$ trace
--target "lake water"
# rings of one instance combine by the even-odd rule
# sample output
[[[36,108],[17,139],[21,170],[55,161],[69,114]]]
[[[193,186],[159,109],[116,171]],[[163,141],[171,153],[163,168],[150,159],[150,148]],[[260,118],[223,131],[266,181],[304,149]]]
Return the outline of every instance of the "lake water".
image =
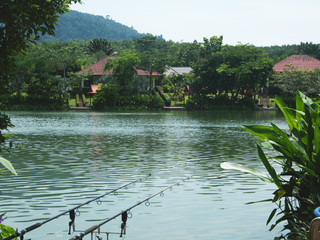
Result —
[[[272,111],[221,111],[207,112],[167,111],[151,113],[147,112],[117,113],[109,112],[8,112],[15,127],[10,130],[15,142],[21,142],[25,147],[3,156],[12,161],[19,175],[14,177],[8,174],[1,176],[0,212],[6,212],[5,224],[21,230],[36,223],[41,222],[120,186],[145,176],[150,173],[150,177],[108,196],[101,198],[101,202],[93,202],[79,209],[81,215],[75,217],[76,229],[81,231],[100,223],[171,185],[187,177],[192,177],[178,186],[166,191],[163,196],[158,195],[149,200],[150,206],[142,204],[131,210],[132,216],[128,221],[126,239],[135,240],[156,239],[189,240],[236,239],[241,240],[272,239],[279,234],[280,227],[270,233],[266,221],[275,204],[270,203],[260,203],[248,205],[246,203],[271,198],[274,186],[263,182],[250,175],[220,168],[219,163],[226,161],[244,163],[265,172],[258,158],[255,140],[251,135],[241,130],[239,126],[256,124],[267,125],[272,122],[281,127],[286,128],[284,119],[280,113]],[[67,214],[24,235],[26,239],[68,239],[77,234],[68,235],[69,214]],[[100,227],[101,231],[120,233],[121,216]],[[109,235],[109,239],[119,239],[119,234]],[[107,239],[107,234],[100,234],[101,239]],[[91,239],[91,235],[87,235],[84,239]],[[94,233],[93,239],[98,239]]]

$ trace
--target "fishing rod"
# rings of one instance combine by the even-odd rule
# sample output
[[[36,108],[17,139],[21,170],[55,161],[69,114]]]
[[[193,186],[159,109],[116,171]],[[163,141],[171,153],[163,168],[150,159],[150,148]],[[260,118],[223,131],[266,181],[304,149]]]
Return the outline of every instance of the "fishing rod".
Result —
[[[188,177],[167,187],[158,192],[143,200],[135,204],[123,211],[117,214],[110,218],[109,218],[102,222],[89,228],[77,235],[69,239],[70,240],[82,240],[84,236],[85,236],[90,233],[94,233],[93,232],[98,229],[98,232],[100,232],[100,227],[105,224],[113,220],[121,215],[122,221],[120,238],[125,232],[126,222],[129,214],[131,214],[130,211],[131,210],[136,207],[142,204],[143,202],[147,206],[151,205],[150,204],[149,200],[157,196],[158,195],[163,196],[164,192],[168,190],[168,189],[172,189],[172,187],[180,185],[180,183],[190,179],[190,177]]]
[[[138,179],[128,183],[118,188],[105,193],[101,195],[76,206],[73,208],[65,211],[57,215],[42,222],[39,222],[28,227],[8,237],[3,239],[4,240],[10,240],[16,238],[20,236],[20,240],[23,240],[23,235],[33,230],[38,228],[43,225],[68,213],[69,213],[70,218],[69,227],[69,234],[71,234],[71,227],[74,223],[76,214],[75,210],[79,209],[81,207],[90,203],[94,201],[101,200],[99,199],[107,195],[114,193],[116,194],[118,190],[125,188],[138,182],[141,182],[151,176],[150,172],[146,177],[140,178]]]

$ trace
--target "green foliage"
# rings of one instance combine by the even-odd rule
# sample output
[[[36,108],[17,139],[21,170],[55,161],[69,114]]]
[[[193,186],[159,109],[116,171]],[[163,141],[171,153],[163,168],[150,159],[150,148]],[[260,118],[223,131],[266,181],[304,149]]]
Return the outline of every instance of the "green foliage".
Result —
[[[115,100],[118,99],[120,97],[120,93],[122,89],[122,87],[118,85],[114,84],[106,84],[101,87],[101,86],[98,88],[97,93],[94,97],[93,102],[93,108],[96,109],[105,109],[112,106],[115,106],[117,101]]]
[[[210,97],[204,94],[196,94],[198,95],[193,95],[188,98],[186,103],[186,107],[189,109],[200,109],[204,110],[206,109],[210,109],[211,106],[213,106],[213,99]]]
[[[311,56],[319,59],[320,57],[320,53],[319,44],[313,44],[311,41],[310,43],[308,42],[304,43],[302,41],[298,47],[298,50],[299,54],[304,54],[309,55]]]
[[[42,35],[47,34],[54,35],[54,25],[57,21],[59,16],[67,11],[71,3],[82,2],[79,0],[63,0],[49,1],[35,0],[18,1],[2,0],[0,3],[0,48],[1,55],[0,56],[0,91],[4,90],[3,86],[7,83],[7,79],[11,71],[12,64],[14,61],[13,56],[25,49]]]
[[[289,97],[292,99],[294,99],[296,91],[298,90],[302,92],[311,97],[316,97],[320,91],[320,85],[319,76],[320,72],[319,68],[314,71],[304,70],[292,67],[290,69],[280,73],[274,73],[273,76],[274,81],[273,84],[277,86],[281,91],[282,95]]]
[[[12,174],[17,175],[17,174],[14,168],[11,163],[11,162],[4,158],[0,156],[0,163],[12,173]],[[1,174],[1,170],[0,172]]]
[[[112,48],[111,42],[106,39],[98,38],[100,39],[96,38],[92,40],[91,40],[88,45],[88,49],[89,53],[96,53],[100,51],[101,51],[106,55],[104,56],[109,56],[113,55],[114,51],[113,46]],[[98,60],[100,59],[99,57]]]
[[[106,84],[99,88],[97,93],[94,98],[93,103],[94,109],[117,109],[121,108],[134,109],[158,109],[163,107],[163,101],[159,95],[160,94],[151,95],[153,94],[141,94],[123,95],[124,88],[116,84]]]
[[[56,42],[54,43],[45,43],[31,46],[24,54],[20,54],[15,57],[16,61],[15,70],[9,79],[8,92],[11,95],[0,95],[0,101],[6,108],[15,109],[15,104],[22,105],[26,105],[36,109],[40,107],[50,109],[63,109],[67,103],[67,92],[73,87],[79,87],[80,78],[72,72],[80,70],[83,64],[94,63],[91,59],[83,53],[86,45],[78,42],[70,42],[68,43]]]
[[[167,92],[171,93],[172,97],[172,100],[181,101],[183,100],[183,91],[185,86],[189,83],[189,79],[188,74],[180,74],[182,75],[174,74],[170,74],[169,76],[165,76],[163,80],[162,81],[163,86],[166,92]]]
[[[111,41],[116,40],[120,40],[138,38],[144,35],[133,28],[124,25],[113,20],[108,17],[99,16],[70,10],[69,12],[64,14],[59,18],[55,32],[54,30],[55,36],[50,36],[46,35],[40,38],[41,41],[61,41],[66,42],[72,40],[91,40],[95,38],[99,38],[108,39]]]
[[[255,100],[253,98],[245,96],[245,97],[238,99],[236,103],[237,103],[237,105],[250,108],[254,108],[256,104],[255,105]]]
[[[275,60],[274,64],[291,55],[296,54],[306,54],[314,57],[318,59],[320,59],[320,57],[319,44],[315,44],[311,42],[301,42],[300,45],[295,44],[291,45],[273,46],[264,47],[260,47],[258,48],[262,49],[267,52],[270,57]]]
[[[0,240],[1,240],[12,235],[16,233],[16,231],[12,228],[8,226],[6,226],[0,223]],[[17,238],[13,238],[13,240],[17,240]]]
[[[135,52],[126,52],[122,57],[114,58],[108,58],[107,62],[104,69],[107,70],[112,70],[112,75],[115,80],[119,84],[124,88],[127,88],[129,84],[133,82],[134,81],[134,77],[136,73],[136,66],[140,63],[140,59],[139,58]]]
[[[167,106],[171,106],[171,98],[169,94],[167,93],[162,93],[163,96],[165,101],[165,105]]]
[[[195,72],[196,79],[193,85],[195,91],[200,93],[207,94],[215,94],[220,87],[221,83],[219,76],[219,74],[217,70],[222,62],[221,50],[223,46],[222,44],[223,36],[218,37],[214,36],[209,39],[204,38],[204,43],[199,47],[200,58],[193,66],[194,74]]]
[[[235,101],[225,95],[218,95],[212,96],[214,95],[198,94],[193,94],[188,98],[186,103],[186,107],[190,109],[200,109],[205,110],[214,109],[218,107],[229,107],[234,106],[237,108],[253,108],[255,105],[254,101],[252,98],[246,97],[239,99]]]
[[[2,150],[10,151],[13,146],[13,142],[9,142],[9,146],[6,146],[5,144],[6,140],[9,135],[8,134],[4,134],[4,131],[8,131],[8,128],[13,126],[10,119],[7,115],[0,112],[0,152],[4,151]],[[9,170],[12,174],[17,175],[16,171],[15,170],[10,161],[0,156],[0,164],[2,165]],[[0,169],[0,171],[0,176],[2,173]]]
[[[194,43],[174,43],[174,44],[170,46],[170,53],[169,57],[171,62],[170,64],[171,66],[182,67],[189,67],[191,66],[198,61],[199,57],[199,50],[200,44],[196,41],[192,42]]]
[[[193,84],[195,91],[205,94],[224,94],[236,101],[238,98],[239,94],[242,94],[244,89],[256,90],[266,85],[266,81],[272,69],[271,61],[262,50],[252,46],[239,44],[235,46],[222,45],[222,37],[213,37],[209,40],[204,38],[204,43],[200,47],[200,55],[202,58],[196,62],[193,66],[195,77]]]
[[[164,73],[167,62],[166,48],[168,48],[168,46],[165,42],[164,40],[159,40],[154,36],[150,35],[146,35],[146,36],[136,39],[134,39],[135,47],[138,53],[138,57],[140,58],[140,62],[138,66],[140,68],[145,70],[149,72],[150,76],[150,78],[153,72]]]
[[[5,142],[8,135],[4,135],[3,132],[4,131],[8,131],[8,128],[13,126],[10,119],[7,115],[0,112],[0,151],[4,150],[3,149],[3,145]]]
[[[271,222],[275,216],[279,217],[271,227],[271,231],[277,224],[284,224],[284,229],[289,231],[286,236],[287,239],[307,239],[309,227],[314,209],[320,205],[320,106],[319,102],[315,102],[297,90],[296,99],[296,108],[293,110],[287,107],[281,98],[276,97],[276,103],[284,115],[290,131],[283,130],[271,123],[271,126],[245,126],[243,129],[254,135],[261,141],[263,146],[270,148],[274,150],[274,155],[266,156],[260,144],[258,144],[258,154],[269,175],[267,179],[272,181],[277,188],[271,201],[277,204],[277,208],[272,211],[268,219],[267,223]],[[228,168],[238,169],[242,167],[237,164],[237,168],[230,167]],[[226,167],[224,162],[221,167]],[[279,169],[278,164],[280,167],[280,171],[276,171]]]

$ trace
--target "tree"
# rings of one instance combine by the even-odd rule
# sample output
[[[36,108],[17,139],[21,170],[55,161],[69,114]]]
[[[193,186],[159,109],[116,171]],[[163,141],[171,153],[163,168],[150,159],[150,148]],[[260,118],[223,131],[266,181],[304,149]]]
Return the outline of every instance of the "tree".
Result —
[[[164,72],[166,67],[167,59],[166,50],[165,52],[166,45],[164,40],[157,40],[156,36],[148,35],[138,39],[134,39],[135,45],[136,50],[138,51],[138,55],[140,59],[139,69],[140,68],[146,70],[149,74],[150,81],[150,85],[151,87],[152,76],[153,72],[163,73]]]
[[[71,68],[72,67],[78,70],[80,70],[81,69],[76,66],[77,65],[76,60],[81,57],[82,52],[81,51],[77,46],[66,46],[54,51],[50,50],[48,52],[48,63],[51,67],[50,68],[61,76],[61,80],[63,80],[58,83],[59,88],[59,92],[64,96],[65,101],[67,101],[66,93],[71,84],[70,80],[67,76],[67,70]]]
[[[35,68],[35,61],[33,57],[29,52],[24,52],[26,53],[21,53],[15,56],[14,61],[15,59],[15,62],[14,71],[9,80],[8,88],[9,88],[10,93],[16,93],[18,97],[18,99],[20,99],[22,90],[28,83],[31,79],[34,74]]]
[[[299,69],[292,66],[291,68],[280,73],[273,73],[273,84],[277,86],[281,90],[283,95],[292,99],[294,99],[296,91],[298,90],[303,92],[307,95],[311,97],[316,97],[320,90],[320,85],[319,78],[320,70],[316,69],[315,71],[305,70]]]
[[[222,36],[220,37],[213,37],[209,40],[205,38],[203,43],[200,47],[200,58],[193,66],[194,71],[197,77],[198,77],[194,83],[195,90],[201,93],[213,94],[218,93],[219,95],[223,94],[228,97],[230,93],[234,102],[238,99],[238,95],[245,89],[257,90],[258,87],[265,86],[268,77],[271,72],[272,66],[271,60],[267,56],[263,50],[252,46],[239,44],[235,46],[222,45]]]
[[[134,81],[134,77],[136,73],[136,66],[140,63],[140,59],[139,58],[135,52],[126,52],[122,57],[114,58],[108,58],[107,62],[104,69],[112,71],[112,75],[116,82],[120,85],[125,89],[127,89],[129,84],[133,82]]]
[[[173,44],[170,48],[170,52],[171,56],[170,63],[171,66],[180,67],[189,67],[197,61],[198,61],[199,57],[199,45],[196,40],[192,43],[177,43]]]
[[[112,43],[107,40],[108,39],[96,38],[92,40],[91,40],[88,45],[88,49],[89,53],[93,53],[97,54],[97,59],[99,60],[104,57],[113,55],[114,51],[114,49],[111,44]]]
[[[196,92],[207,94],[205,93],[211,93],[216,94],[217,90],[221,88],[221,83],[219,74],[217,70],[222,63],[222,55],[221,53],[223,36],[218,37],[214,36],[209,39],[204,38],[204,42],[200,45],[199,49],[200,55],[200,59],[192,66],[196,77],[196,79],[192,86]]]
[[[318,59],[320,58],[320,52],[319,45],[317,44],[313,44],[311,41],[310,43],[308,42],[304,43],[302,41],[298,47],[298,53],[300,54],[304,54],[309,55]]]
[[[219,74],[220,78],[220,91],[224,91],[231,94],[235,101],[239,94],[243,92],[244,89],[249,89],[257,91],[260,88],[265,86],[272,69],[272,65],[271,61],[267,56],[264,51],[255,47],[247,45],[239,44],[235,46],[226,45],[221,49],[222,63],[216,70]]]
[[[22,50],[26,49],[31,43],[40,38],[40,36],[45,34],[54,35],[55,26],[54,25],[57,21],[59,16],[67,11],[71,3],[81,2],[81,0],[58,0],[52,1],[32,0],[20,1],[2,0],[0,3],[0,87],[0,91],[4,90],[4,87],[7,83],[8,77],[14,61],[13,57]]]

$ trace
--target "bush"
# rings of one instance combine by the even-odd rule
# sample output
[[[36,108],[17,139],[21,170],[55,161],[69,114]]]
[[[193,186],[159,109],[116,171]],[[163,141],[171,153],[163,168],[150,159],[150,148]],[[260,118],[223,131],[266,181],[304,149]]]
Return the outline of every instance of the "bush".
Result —
[[[163,108],[163,101],[158,93],[153,94],[141,94],[127,95],[123,95],[123,90],[121,86],[110,84],[105,84],[101,89],[95,96],[93,102],[93,107],[96,109],[112,109],[116,108],[135,109],[148,109]]]
[[[258,152],[260,159],[267,171],[268,175],[261,173],[254,169],[239,165],[240,164],[224,163],[221,165],[223,168],[234,169],[254,174],[263,180],[274,183],[276,188],[273,199],[268,200],[277,204],[277,206],[271,213],[267,221],[268,224],[275,216],[279,216],[275,223],[271,226],[270,231],[279,223],[284,224],[284,230],[288,231],[285,237],[279,238],[296,239],[308,239],[309,227],[313,217],[313,212],[316,207],[320,206],[320,108],[320,102],[314,102],[303,94],[298,91],[296,97],[296,108],[293,113],[284,103],[280,98],[276,97],[276,103],[281,110],[285,117],[288,125],[289,131],[281,129],[272,123],[271,126],[245,126],[243,129],[255,135],[263,144],[258,143]],[[262,149],[262,145],[275,151],[273,154],[267,157]],[[281,170],[277,172],[278,167],[273,167],[278,164]]]
[[[96,109],[107,109],[108,107],[112,107],[118,105],[120,102],[121,104],[120,94],[122,87],[118,85],[112,84],[105,84],[99,89],[97,94],[94,97],[93,104],[93,108]]]
[[[189,109],[210,109],[213,104],[213,99],[207,96],[207,95],[202,94],[198,94],[196,95],[192,95],[187,99],[186,106]]]
[[[238,100],[238,105],[243,106],[241,107],[245,107],[254,108],[256,106],[255,101],[252,97],[245,97],[243,98]]]
[[[166,105],[164,106],[171,106],[171,98],[169,94],[167,93],[163,93],[163,96],[165,100],[164,104]]]

